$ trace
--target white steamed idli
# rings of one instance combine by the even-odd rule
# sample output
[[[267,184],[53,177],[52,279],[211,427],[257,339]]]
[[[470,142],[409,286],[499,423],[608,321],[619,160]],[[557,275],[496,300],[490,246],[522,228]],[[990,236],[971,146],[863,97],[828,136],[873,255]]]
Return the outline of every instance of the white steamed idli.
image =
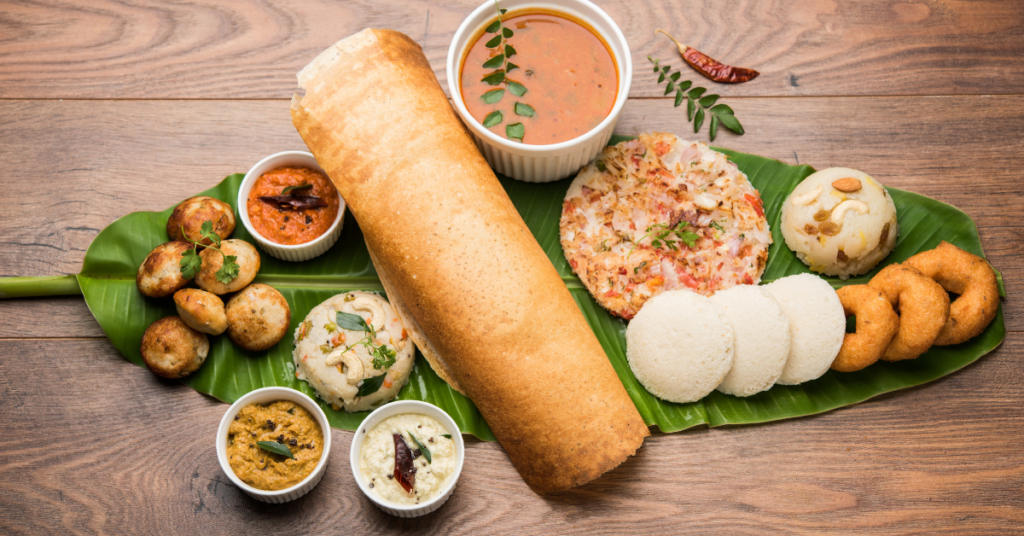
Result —
[[[827,371],[838,353],[844,339],[846,323],[843,307],[836,293],[829,284],[819,277],[805,273],[782,278],[762,287],[775,299],[790,323],[790,353],[782,374],[776,383],[787,385],[795,385],[818,378]]]
[[[780,378],[790,351],[789,321],[776,301],[759,287],[751,285],[741,285],[717,293],[709,299],[721,309],[733,330],[734,340],[733,366],[716,390],[742,398],[769,389]]]
[[[626,331],[627,358],[634,375],[647,390],[661,399],[682,403],[700,400],[714,389],[730,370],[733,357],[733,332],[722,311],[706,297],[684,290],[666,291],[650,299],[629,324]]]

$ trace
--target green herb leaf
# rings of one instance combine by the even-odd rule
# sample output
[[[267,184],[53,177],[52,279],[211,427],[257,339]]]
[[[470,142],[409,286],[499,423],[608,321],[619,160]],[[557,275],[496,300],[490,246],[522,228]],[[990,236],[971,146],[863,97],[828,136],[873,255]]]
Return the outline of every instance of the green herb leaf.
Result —
[[[606,172],[607,171],[607,167],[603,160],[597,160],[596,162],[596,166],[598,170],[602,172]]]
[[[699,99],[703,95],[707,88],[700,87],[696,87],[689,91],[688,95],[694,99]]]
[[[525,134],[525,129],[522,123],[515,123],[506,126],[506,134],[509,139],[518,139],[521,143]]]
[[[431,453],[427,447],[410,431],[405,432],[408,434],[427,461],[430,465],[432,462],[432,458]]]
[[[233,255],[226,255],[222,252],[221,252],[223,259],[222,267],[215,273],[215,278],[222,283],[227,284],[237,278],[240,267],[237,263],[237,257]]]
[[[452,435],[450,434],[442,434],[441,436],[446,438],[448,439],[452,439]]]
[[[507,86],[508,90],[514,95],[518,97],[523,96],[527,92],[527,88],[521,84],[517,82],[512,81],[508,81]]]
[[[485,45],[488,48],[493,48],[499,46],[502,41],[502,36],[498,35],[488,41]]]
[[[682,82],[677,84],[677,88],[682,91],[687,91],[692,85],[692,81],[686,80]]]
[[[506,67],[506,72],[510,72],[515,69],[519,68],[519,66],[518,65],[511,62],[507,62]]]
[[[670,66],[663,66],[662,69],[663,72],[668,73],[670,69]]]
[[[677,233],[677,235],[683,243],[684,242],[688,247],[693,248],[695,245],[695,241],[700,238],[700,235],[692,232],[687,231],[685,232]]]
[[[720,224],[714,221],[710,222],[710,226],[717,229],[722,232],[726,231],[725,230]]]
[[[700,105],[705,108],[709,108],[709,107],[713,106],[718,99],[720,95],[714,94],[703,97],[699,101]]]
[[[359,387],[357,394],[358,397],[367,396],[377,392],[382,385],[388,373],[385,373],[378,376],[369,378],[363,380]]]
[[[487,61],[483,64],[483,68],[488,69],[493,69],[497,68],[502,65],[503,65],[505,57],[504,54],[498,54]]]
[[[521,116],[528,117],[535,117],[535,110],[530,106],[524,103],[516,102],[514,108],[516,114]]]
[[[266,451],[292,459],[295,458],[291,450],[285,445],[278,443],[275,441],[258,441],[257,444],[260,448]]]
[[[695,109],[695,103],[693,99],[688,96],[687,99],[687,113],[688,121],[693,121]]]
[[[517,53],[515,49],[511,45],[506,43],[504,51],[504,54],[506,58],[510,58],[513,56]]]
[[[716,136],[719,123],[719,119],[717,115],[712,114],[710,124],[709,131],[710,141],[714,141]]]
[[[736,133],[740,135],[744,134],[744,130],[738,119],[737,119],[732,115],[718,114],[714,114],[720,119],[723,126]]]
[[[685,95],[682,90],[677,89],[676,95],[674,103],[674,107],[676,107],[680,106],[682,102],[685,98]]]
[[[395,351],[387,346],[377,345],[371,345],[371,353],[373,357],[372,366],[377,370],[386,370],[396,363],[397,355]]]
[[[718,104],[713,107],[709,110],[717,115],[734,115],[734,111],[727,105],[723,104]]]
[[[497,85],[505,81],[505,74],[504,70],[498,70],[483,77],[482,81],[492,86]]]
[[[502,29],[502,34],[505,38],[509,38],[513,36],[513,32],[510,28],[506,27],[505,27],[503,28]]]
[[[297,185],[292,185],[287,187],[282,190],[281,195],[286,195],[293,191],[302,189],[311,188],[312,186],[309,182],[304,182]]]
[[[659,84],[663,82],[664,81],[666,77],[664,73],[662,73],[659,75],[658,82]],[[656,70],[657,72],[657,69]]]
[[[484,93],[480,98],[489,104],[493,104],[497,102],[502,98],[505,91],[504,89],[495,89]]]
[[[201,268],[202,260],[193,247],[182,253],[182,257],[180,261],[180,271],[183,277],[187,279],[191,279],[198,273]]]
[[[485,128],[489,128],[496,125],[500,124],[503,120],[503,116],[501,111],[493,111],[486,116],[482,124]]]
[[[698,108],[695,115],[694,124],[694,133],[698,133],[703,123],[704,118],[705,114],[703,108]]]
[[[675,90],[675,88],[674,83],[670,81],[667,85],[665,91],[664,95],[668,95]]]
[[[501,26],[501,22],[500,19],[496,20],[485,29],[486,34],[487,33],[494,33],[498,31]]]
[[[648,261],[643,261],[640,265],[634,268],[634,274],[638,274],[641,269],[648,264]]]
[[[370,328],[366,323],[364,319],[360,316],[355,314],[339,311],[336,312],[336,324],[341,328],[352,331],[363,331],[368,332],[372,330]]]
[[[679,72],[674,72],[670,77],[670,79],[674,82],[678,81],[681,76],[681,73]]]
[[[499,9],[499,13],[503,15],[507,12],[507,9]]]
[[[212,221],[208,220],[201,225],[200,233],[203,237],[207,238],[218,248],[221,244],[221,238],[218,234],[213,231],[213,225]],[[183,237],[184,235],[184,228],[183,230]]]

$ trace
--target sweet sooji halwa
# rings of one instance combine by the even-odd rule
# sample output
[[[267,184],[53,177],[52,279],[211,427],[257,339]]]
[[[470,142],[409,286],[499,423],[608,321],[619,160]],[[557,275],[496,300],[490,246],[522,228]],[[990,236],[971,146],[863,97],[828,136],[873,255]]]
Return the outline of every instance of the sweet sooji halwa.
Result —
[[[504,18],[505,26],[514,30],[514,36],[507,41],[517,51],[512,60],[518,67],[508,72],[508,79],[522,84],[529,90],[520,98],[508,92],[496,103],[488,104],[481,98],[484,93],[505,85],[492,86],[481,79],[495,70],[482,67],[484,63],[497,52],[485,46],[490,35],[480,34],[464,58],[461,73],[461,91],[467,109],[472,116],[482,123],[489,113],[501,109],[506,119],[489,130],[505,138],[505,124],[520,121],[525,127],[524,143],[536,145],[554,144],[576,138],[595,128],[610,112],[617,98],[618,74],[614,59],[605,42],[593,31],[581,23],[549,11],[531,11],[523,14],[512,13]],[[513,102],[529,104],[535,111],[534,117],[514,115]]]

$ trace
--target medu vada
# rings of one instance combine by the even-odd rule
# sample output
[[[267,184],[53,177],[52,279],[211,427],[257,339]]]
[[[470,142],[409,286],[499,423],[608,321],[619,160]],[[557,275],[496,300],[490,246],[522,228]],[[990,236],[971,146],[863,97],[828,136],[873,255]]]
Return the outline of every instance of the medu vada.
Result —
[[[959,295],[950,305],[949,317],[934,343],[938,346],[955,345],[966,341],[980,334],[995,318],[999,304],[999,292],[995,273],[986,260],[944,241],[936,248],[910,257],[904,264],[912,267],[934,280],[948,292]]]
[[[836,358],[831,365],[831,369],[842,372],[850,372],[860,370],[876,362],[883,354],[898,331],[899,325],[899,318],[893,309],[889,301],[882,292],[868,285],[851,285],[840,288],[837,292],[846,316],[856,315],[856,332],[845,334],[843,343]]]
[[[896,361],[917,358],[931,347],[948,319],[950,306],[949,296],[940,285],[914,268],[897,264],[893,264],[886,267],[870,280],[868,285],[882,292],[899,315],[899,330],[880,359],[887,361]]]

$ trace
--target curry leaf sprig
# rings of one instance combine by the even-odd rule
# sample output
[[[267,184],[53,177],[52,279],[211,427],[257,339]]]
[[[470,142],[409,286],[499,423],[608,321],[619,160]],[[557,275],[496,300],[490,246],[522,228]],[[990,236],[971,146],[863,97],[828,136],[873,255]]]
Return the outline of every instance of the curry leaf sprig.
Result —
[[[487,91],[480,98],[489,104],[494,104],[500,101],[505,94],[506,90],[518,98],[526,94],[528,90],[524,85],[509,78],[507,74],[520,67],[508,60],[517,53],[515,48],[506,40],[514,35],[513,30],[503,25],[503,16],[508,10],[498,8],[498,19],[486,28],[484,32],[497,34],[485,44],[488,49],[492,49],[498,53],[489,59],[482,66],[487,69],[496,69],[483,77],[482,81],[492,86],[504,84],[504,88],[498,88]],[[506,135],[509,139],[513,139],[522,142],[525,134],[525,128],[521,122],[517,122],[506,125]],[[494,110],[483,119],[483,127],[488,128],[498,125],[505,119],[501,110]],[[516,101],[513,107],[513,111],[516,115],[524,117],[534,117],[536,112],[530,105]],[[494,3],[497,9],[497,0]]]
[[[678,70],[673,73],[669,65],[662,66],[658,63],[661,61],[648,56],[648,60],[654,64],[653,72],[659,74],[658,83],[667,82],[664,95],[669,95],[675,91],[674,107],[680,106],[685,99],[687,103],[687,113],[688,121],[693,122],[695,133],[699,132],[706,116],[710,116],[709,136],[711,141],[715,140],[719,124],[739,135],[744,134],[744,130],[739,120],[735,118],[733,109],[724,104],[716,104],[720,96],[716,94],[705,95],[707,89],[703,87],[693,87],[692,81],[688,80],[680,81],[681,74]]]
[[[346,353],[357,346],[364,346],[373,359],[372,364],[375,370],[386,370],[396,363],[397,353],[392,349],[376,343],[376,332],[371,324],[367,324],[361,316],[355,314],[338,311],[336,315],[336,322],[339,327],[353,331],[363,331],[368,334],[362,339],[346,347],[342,353]]]
[[[667,224],[654,224],[645,229],[646,234],[636,241],[635,241],[627,254],[627,258],[631,255],[637,244],[641,242],[648,237],[654,235],[651,244],[655,249],[667,248],[673,251],[678,251],[677,243],[682,242],[688,247],[693,248],[697,239],[701,236],[685,229],[689,224],[685,221],[680,221],[674,227]]]
[[[216,250],[221,253],[223,260],[222,266],[215,274],[216,279],[222,283],[227,284],[237,278],[240,268],[237,262],[237,257],[233,255],[227,255],[220,249],[221,243],[221,237],[213,231],[213,223],[208,220],[201,225],[200,234],[211,241],[211,245],[207,246],[187,236],[182,225],[182,235],[187,241],[191,242],[197,246],[201,246]],[[200,271],[202,264],[202,259],[197,250],[196,246],[183,252],[180,262],[180,270],[183,277],[190,280]]]

